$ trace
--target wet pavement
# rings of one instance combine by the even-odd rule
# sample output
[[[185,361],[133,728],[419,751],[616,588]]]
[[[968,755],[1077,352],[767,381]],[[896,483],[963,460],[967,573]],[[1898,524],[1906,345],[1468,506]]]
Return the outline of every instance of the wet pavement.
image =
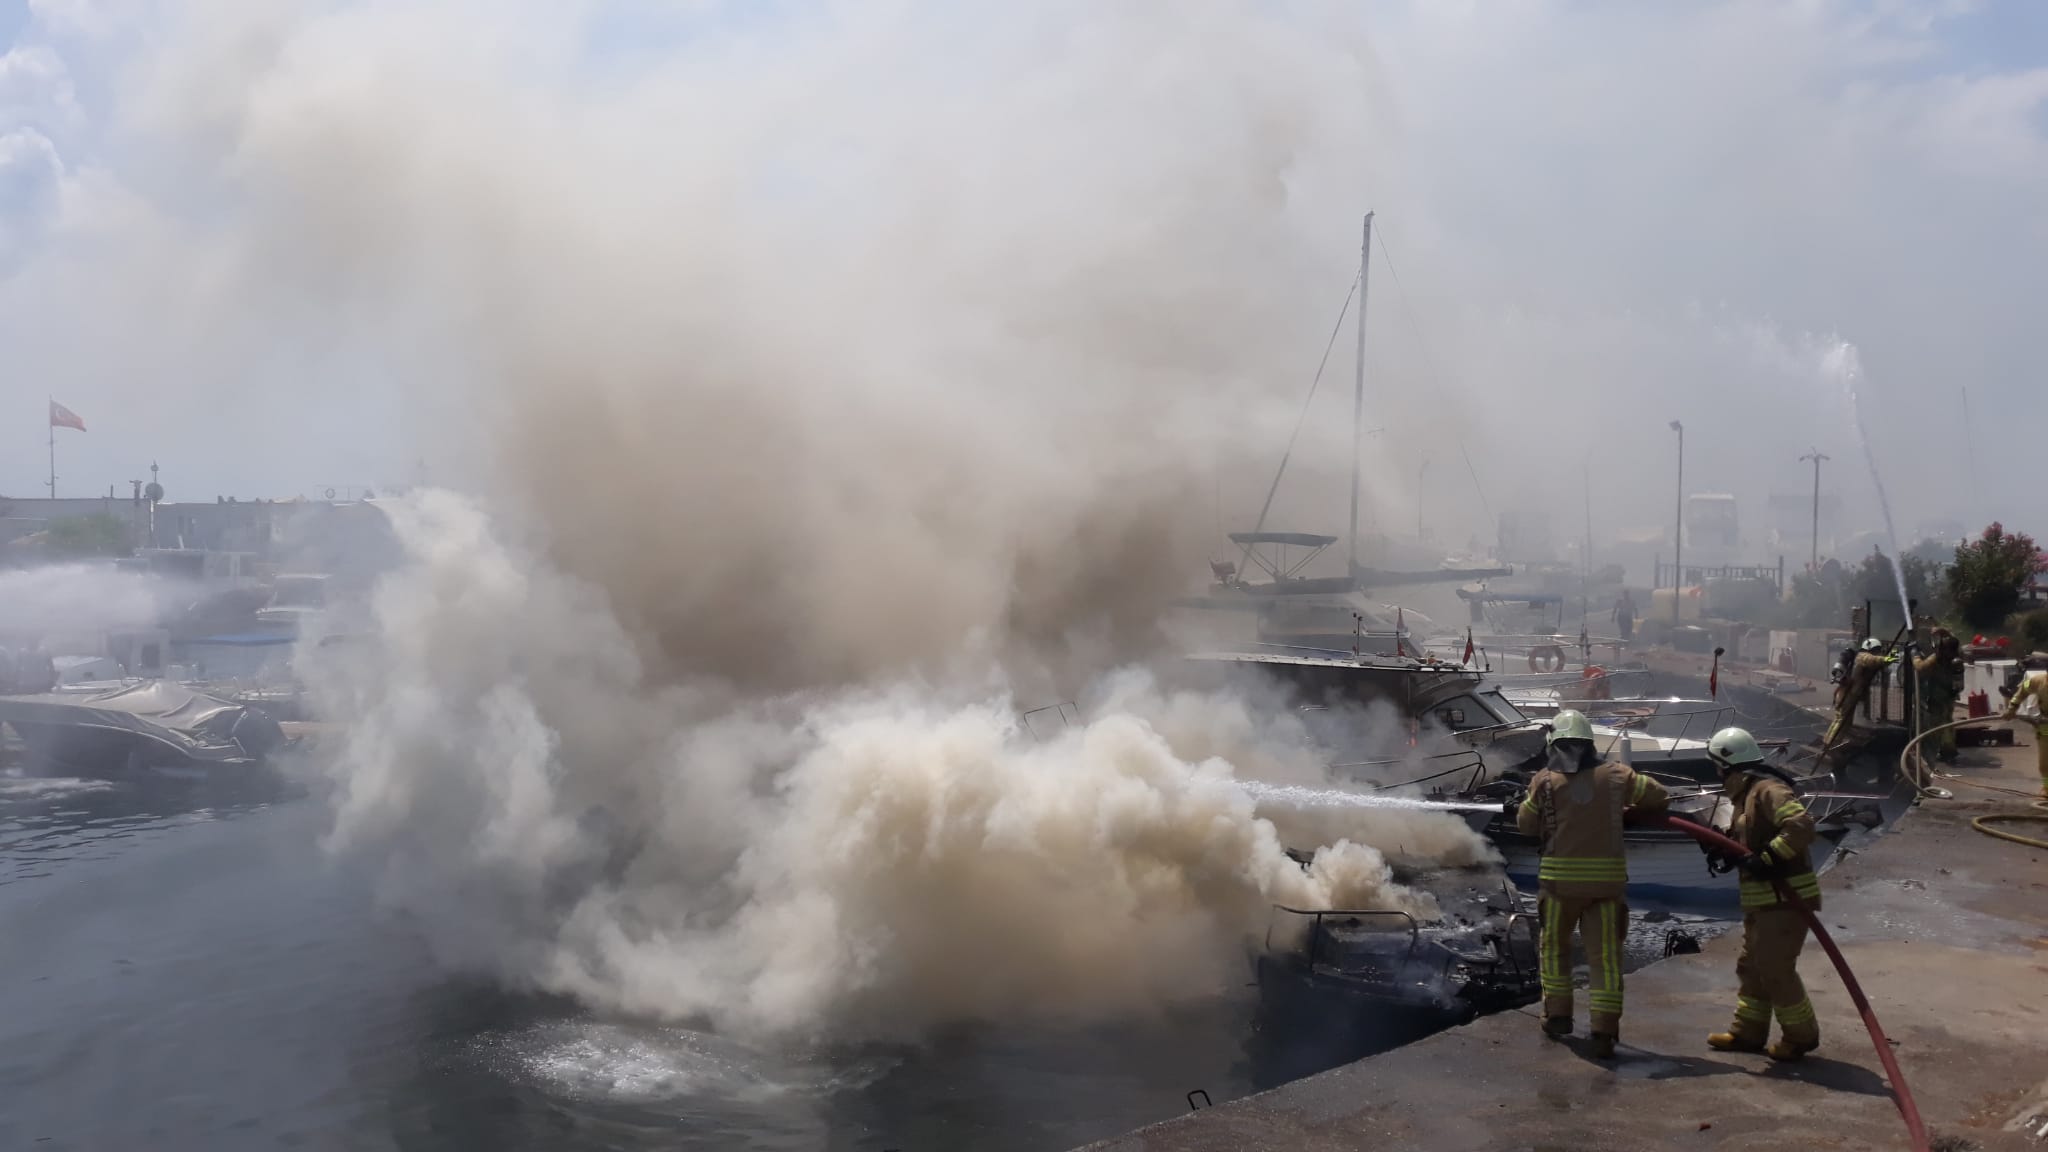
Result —
[[[1799,1065],[1774,1065],[1762,1056],[1711,1053],[1704,1034],[1725,1027],[1733,1004],[1736,938],[1726,936],[1630,976],[1622,1058],[1610,1065],[1589,1059],[1582,1046],[1543,1040],[1530,1012],[1501,1014],[1323,1074],[1090,1147],[1095,1152],[1218,1152],[1222,1150],[1512,1152],[1536,1149],[1895,1149],[1909,1146],[1881,1066],[1843,985],[1816,944],[1800,962],[1824,1029],[1824,1049]],[[1937,1145],[1946,1149],[2048,1149],[2048,853],[1980,835],[1969,827],[1971,817],[2020,807],[2012,798],[1963,786],[1956,801],[1928,800],[1884,833],[1860,841],[1824,881],[1824,919],[1877,1011]],[[2032,747],[1966,752],[1960,774],[1967,780],[2015,788],[2038,787]]]

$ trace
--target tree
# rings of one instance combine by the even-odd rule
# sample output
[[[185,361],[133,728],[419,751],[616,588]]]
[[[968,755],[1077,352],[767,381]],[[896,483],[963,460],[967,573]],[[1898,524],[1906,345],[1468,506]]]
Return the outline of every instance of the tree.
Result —
[[[2000,523],[1994,522],[1975,540],[1960,545],[1946,572],[1948,590],[1965,625],[1982,630],[2000,628],[2018,607],[2024,587],[2040,569],[2039,552],[2033,539],[2022,533],[2007,534]]]
[[[1871,603],[1873,619],[1871,625],[1873,632],[1891,632],[1901,625],[1898,584],[1891,559],[1875,550],[1851,579],[1849,595],[1854,603]],[[1937,565],[1909,552],[1899,566],[1904,578],[1907,598],[1915,604],[1919,615],[1939,619],[1946,619],[1952,609]]]
[[[51,521],[47,530],[47,546],[52,557],[62,559],[125,556],[131,553],[128,528],[120,519],[107,514],[97,514]]]

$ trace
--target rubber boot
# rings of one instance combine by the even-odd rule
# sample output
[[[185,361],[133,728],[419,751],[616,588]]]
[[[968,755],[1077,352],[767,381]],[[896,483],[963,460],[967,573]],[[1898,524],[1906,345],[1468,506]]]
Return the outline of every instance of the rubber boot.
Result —
[[[1764,1050],[1769,1059],[1779,1062],[1797,1062],[1810,1052],[1816,1050],[1819,1046],[1817,1042],[1809,1043],[1795,1043],[1782,1038]]]
[[[1707,1039],[1708,1046],[1716,1051],[1757,1053],[1766,1051],[1765,1041],[1732,1032],[1718,1032],[1710,1035]]]
[[[1569,1016],[1551,1016],[1545,1018],[1542,1025],[1542,1030],[1545,1035],[1553,1039],[1560,1039],[1572,1035],[1574,1028],[1573,1018]]]
[[[1594,1059],[1607,1061],[1616,1059],[1617,1036],[1607,1033],[1592,1033],[1590,1042],[1589,1053]]]

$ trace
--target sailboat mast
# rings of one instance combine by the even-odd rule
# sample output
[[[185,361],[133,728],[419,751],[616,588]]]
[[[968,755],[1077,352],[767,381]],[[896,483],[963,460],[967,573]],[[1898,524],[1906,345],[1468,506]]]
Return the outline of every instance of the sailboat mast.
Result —
[[[1354,380],[1354,431],[1351,475],[1348,577],[1355,583],[1359,570],[1359,515],[1363,429],[1363,401],[1365,377],[1366,311],[1373,213],[1369,211],[1364,217],[1358,292],[1357,347]]]

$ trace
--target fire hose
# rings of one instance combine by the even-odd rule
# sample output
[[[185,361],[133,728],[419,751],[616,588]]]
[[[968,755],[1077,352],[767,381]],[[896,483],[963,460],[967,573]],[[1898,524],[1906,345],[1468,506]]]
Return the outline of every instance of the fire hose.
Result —
[[[2000,716],[1968,718],[1924,730],[1907,743],[1901,754],[1900,767],[1919,795],[1943,799],[1953,798],[1946,790],[1932,788],[1923,781],[1927,775],[1925,758],[1918,755],[1918,746],[1926,737],[1948,730],[1970,726],[2002,722],[2011,718]],[[1976,817],[1970,822],[1973,829],[1989,836],[2035,848],[2048,849],[2048,841],[1992,827],[1993,823],[2048,823],[2048,816],[2029,813],[2000,813]],[[1958,779],[1958,783],[2027,800],[2037,809],[2048,809],[2048,801],[2018,790]]]
[[[1799,912],[1831,960],[1867,1028],[1880,1061],[1894,1089],[1894,1099],[1908,1132],[1914,1152],[1930,1152],[1929,1139],[1911,1093],[1874,1011],[1850,968],[1813,909],[1788,887],[1782,878],[1773,878],[1772,882],[1782,901]],[[1752,855],[1746,847],[1715,830],[1682,818],[1663,816],[1643,823],[1649,827],[1662,827],[1691,836],[1705,848],[1717,851],[1738,862]]]

